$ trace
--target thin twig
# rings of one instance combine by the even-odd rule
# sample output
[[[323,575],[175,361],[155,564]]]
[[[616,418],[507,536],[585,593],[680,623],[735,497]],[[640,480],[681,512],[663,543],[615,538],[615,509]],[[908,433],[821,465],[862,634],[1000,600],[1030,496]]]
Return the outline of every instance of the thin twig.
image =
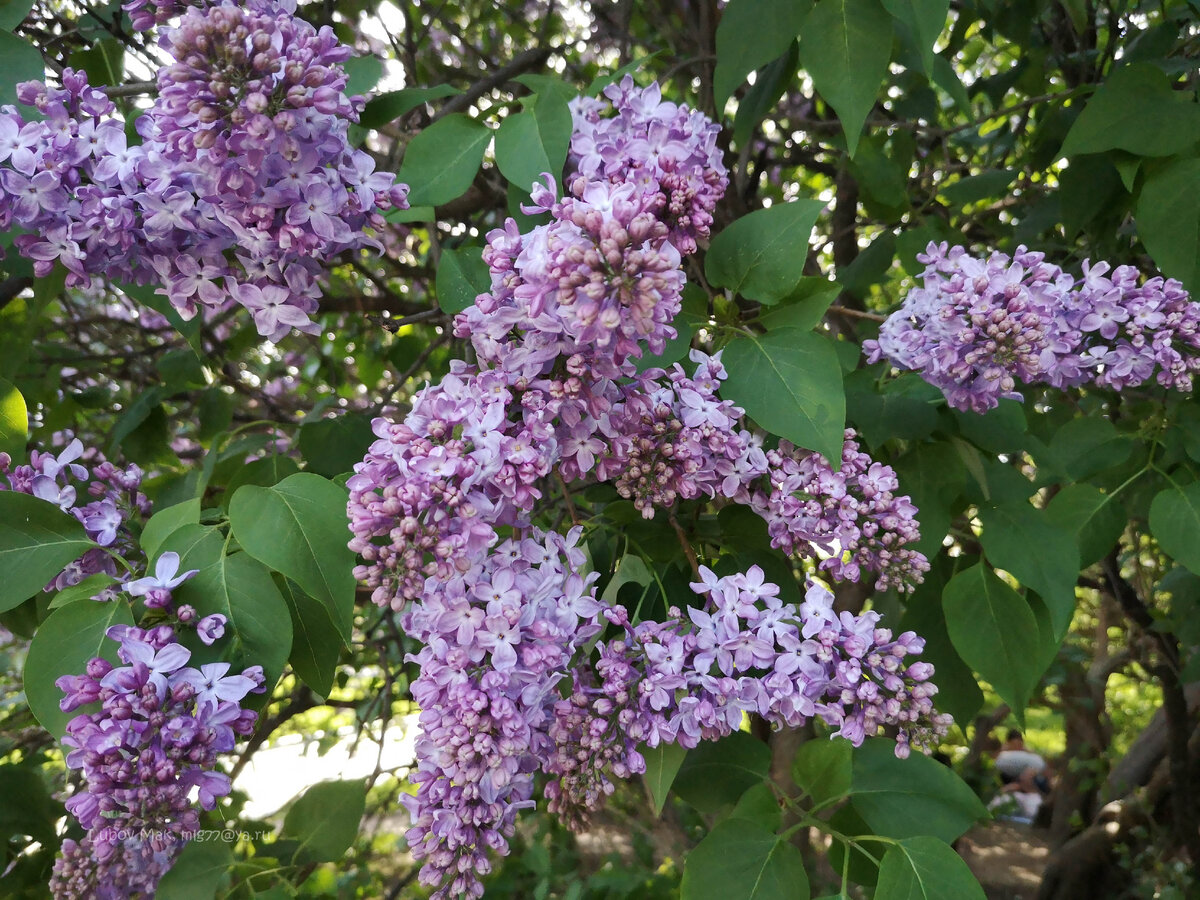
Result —
[[[831,305],[828,309],[829,312],[840,314],[848,317],[855,318],[865,319],[882,323],[888,318],[883,315],[854,309],[838,305]]]
[[[157,82],[151,81],[143,81],[141,82],[132,82],[120,85],[108,86],[101,88],[110,99],[134,96],[156,92],[158,88]]]
[[[675,531],[695,577],[699,580],[701,579],[699,568],[698,560],[694,550],[684,530],[676,518],[674,511],[670,511],[668,519]]]

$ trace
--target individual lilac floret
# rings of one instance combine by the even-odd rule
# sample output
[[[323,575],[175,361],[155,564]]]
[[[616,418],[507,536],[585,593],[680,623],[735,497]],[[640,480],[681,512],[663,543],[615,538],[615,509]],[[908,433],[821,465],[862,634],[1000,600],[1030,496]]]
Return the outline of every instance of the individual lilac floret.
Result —
[[[199,572],[198,568],[179,573],[180,556],[175,551],[166,551],[160,555],[156,563],[154,576],[149,576],[129,582],[124,589],[132,596],[144,597],[146,606],[150,608],[165,608],[169,606],[172,598],[172,591]]]
[[[101,658],[90,659],[82,675],[64,676],[56,682],[65,695],[59,706],[66,712],[99,701],[100,709],[71,719],[63,740],[68,768],[82,771],[83,784],[66,801],[66,807],[87,832],[81,841],[66,839],[50,885],[55,898],[124,898],[153,895],[158,881],[199,826],[199,814],[189,796],[195,791],[201,807],[211,810],[230,789],[229,777],[217,769],[220,756],[232,750],[237,736],[251,734],[257,714],[239,706],[246,694],[262,688],[261,669],[227,677],[228,664],[214,664],[198,670],[186,666],[191,652],[179,644],[168,625],[145,630],[131,626],[112,626],[106,636],[120,643],[118,667]]]
[[[224,635],[227,623],[226,617],[221,614],[212,614],[201,619],[196,625],[196,630],[199,638],[205,645],[211,645]]]
[[[83,525],[88,537],[105,549],[93,548],[66,566],[46,587],[47,592],[74,586],[92,574],[120,575],[110,550],[129,560],[137,560],[142,554],[127,525],[130,520],[145,519],[150,513],[150,503],[139,490],[143,472],[134,464],[122,470],[105,459],[98,449],[85,447],[79,439],[70,439],[58,455],[38,450],[31,451],[30,464],[14,466],[8,453],[0,453],[0,489],[29,494],[53,503],[76,518]],[[93,599],[104,601],[113,596],[111,591],[103,591]]]
[[[985,413],[1003,398],[1021,399],[1018,384],[1071,388],[1087,384],[1119,390],[1155,379],[1165,388],[1190,392],[1195,373],[1200,371],[1200,311],[1179,282],[1156,276],[1138,286],[1139,272],[1125,265],[1111,271],[1108,263],[1085,264],[1079,281],[1044,260],[1044,254],[1019,247],[1012,258],[996,251],[985,259],[972,258],[963,247],[932,244],[917,259],[926,264],[922,287],[910,291],[900,308],[884,322],[877,340],[863,342],[870,362],[885,358],[896,366],[918,371],[930,383],[942,389],[951,407]]]

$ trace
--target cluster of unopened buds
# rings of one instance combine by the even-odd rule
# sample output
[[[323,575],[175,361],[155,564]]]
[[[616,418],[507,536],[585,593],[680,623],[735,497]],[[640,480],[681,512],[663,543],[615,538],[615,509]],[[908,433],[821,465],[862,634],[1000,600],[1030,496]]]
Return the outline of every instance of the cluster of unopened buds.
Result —
[[[996,251],[985,258],[972,257],[963,247],[931,243],[917,259],[926,265],[922,286],[909,292],[900,308],[884,322],[877,340],[863,342],[869,361],[885,359],[897,367],[918,371],[924,379],[942,390],[951,407],[983,413],[996,406],[1001,398],[1021,399],[1018,385],[1072,388],[1090,384],[1119,391],[1153,381],[1170,390],[1190,391],[1200,366],[1200,309],[1178,281],[1157,276],[1142,281],[1135,267],[1084,263],[1080,279],[1045,261],[1044,254],[1019,247],[1012,257]]]
[[[250,310],[259,333],[276,341],[293,328],[314,332],[320,274],[327,262],[342,251],[381,246],[372,234],[383,230],[382,210],[406,206],[407,189],[387,173],[376,172],[370,155],[349,145],[346,131],[362,107],[362,98],[346,96],[347,75],[341,65],[351,54],[327,26],[319,30],[297,17],[291,0],[224,1],[205,5],[158,8],[167,19],[179,13],[178,23],[163,30],[158,43],[173,62],[158,71],[158,97],[135,125],[142,142],[130,144],[124,122],[105,93],[88,85],[85,73],[65,69],[60,90],[35,81],[18,86],[19,102],[36,108],[41,118],[28,120],[11,107],[0,111],[0,229],[16,225],[28,230],[13,243],[42,276],[58,261],[67,269],[67,286],[90,286],[95,279],[155,284],[185,319],[203,308],[219,309],[235,302]],[[140,26],[156,21],[143,0],[128,4]]]
[[[455,322],[456,335],[472,340],[478,364],[454,363],[448,376],[418,393],[403,421],[375,420],[376,440],[348,483],[352,544],[363,561],[354,574],[373,588],[373,601],[401,612],[404,630],[423,642],[413,694],[422,711],[408,844],[436,898],[481,897],[491,852],[506,853],[518,810],[533,805],[535,776],[545,772],[550,809],[577,826],[613,791],[613,781],[644,770],[639,747],[671,742],[688,747],[729,734],[751,713],[782,727],[818,718],[856,744],[885,727],[898,735],[898,754],[943,732],[948,721],[933,710],[932,666],[911,660],[924,643],[912,633],[893,638],[874,613],[834,615],[830,591],[813,581],[803,605],[785,604],[759,568],[723,578],[700,566],[696,606],[669,610],[666,622],[632,620],[627,609],[596,597],[596,573],[586,573],[581,526],[564,536],[534,526],[548,490],[608,482],[647,519],[687,502],[746,505],[763,517],[775,548],[813,560],[833,578],[854,580],[871,571],[879,587],[911,588],[929,565],[911,546],[918,537],[913,506],[898,490],[894,472],[860,452],[849,431],[839,470],[819,455],[783,443],[771,449],[743,423],[743,410],[718,395],[726,375],[719,353],[690,352],[694,368],[636,368],[644,352],[660,352],[671,337],[685,279],[681,258],[704,239],[726,180],[711,121],[626,78],[598,100],[578,100],[564,197],[549,178],[532,189],[533,204],[551,220],[522,234],[512,220],[489,234],[484,253],[492,284]]]

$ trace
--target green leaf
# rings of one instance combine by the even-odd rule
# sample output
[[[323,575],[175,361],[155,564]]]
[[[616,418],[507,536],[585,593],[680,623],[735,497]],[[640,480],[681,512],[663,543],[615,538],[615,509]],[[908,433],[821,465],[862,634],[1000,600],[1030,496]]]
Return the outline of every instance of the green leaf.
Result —
[[[11,31],[21,24],[33,8],[33,0],[0,0],[0,30]]]
[[[948,767],[920,753],[914,753],[904,760],[895,756],[895,742],[885,738],[871,738],[854,750],[851,789],[854,807],[876,834],[896,838],[906,837],[918,834],[932,836],[948,842],[956,839],[988,812],[969,786]]]
[[[526,192],[541,180],[544,172],[560,183],[572,132],[572,119],[565,94],[553,92],[535,94],[531,107],[522,112],[511,114],[504,119],[496,134],[495,154],[497,166],[508,181]]]
[[[481,165],[484,153],[492,137],[491,131],[484,125],[461,113],[454,113],[441,118],[422,131],[408,144],[396,181],[410,184],[409,206],[437,206],[461,196],[470,186]]]
[[[802,64],[811,77],[818,92],[836,111],[844,129],[850,156],[854,156],[861,131],[887,73],[892,51],[893,31],[892,18],[877,0],[823,0],[816,4],[806,18],[801,34],[800,56]]]
[[[408,88],[379,94],[367,102],[358,122],[362,127],[376,129],[398,119],[424,103],[461,94],[462,91],[447,84],[443,84],[424,88]]]
[[[792,776],[794,781],[811,799],[815,804],[823,804],[829,801],[846,796],[850,793],[852,784],[852,761],[853,747],[848,741],[838,738],[829,739],[813,738],[803,742],[792,763]]]
[[[141,536],[141,546],[148,559],[158,557],[160,550],[176,550],[176,548],[164,545],[164,541],[174,532],[186,525],[200,523],[201,501],[197,498],[193,498],[159,510],[147,521]]]
[[[1041,674],[1040,658],[1042,653],[1038,623],[1028,603],[981,562],[954,576],[942,593],[948,633],[961,658],[991,684],[996,691],[1020,716]]]
[[[55,822],[64,816],[63,806],[52,799],[42,775],[36,766],[28,763],[0,765],[0,795],[5,799],[0,808],[0,839],[7,843],[11,836],[27,835],[48,846],[57,845],[58,841],[55,831]]]
[[[733,125],[732,136],[733,144],[740,148],[746,146],[753,131],[795,81],[798,68],[798,41],[793,40],[783,55],[769,64],[760,71],[754,84],[739,101]]]
[[[640,751],[645,761],[646,770],[642,776],[650,797],[655,816],[660,816],[668,794],[688,751],[676,744],[660,744],[653,748],[645,748]]]
[[[347,96],[363,95],[373,89],[378,83],[383,74],[383,63],[377,56],[371,56],[352,57],[341,64],[349,77],[345,90]]]
[[[24,398],[14,385],[0,377],[0,452],[6,452],[16,460],[25,457],[28,429],[28,412]]]
[[[979,174],[962,178],[939,187],[938,193],[953,204],[960,207],[985,199],[993,197],[1003,192],[1018,174],[1015,169],[985,171]]]
[[[807,900],[810,894],[807,876],[799,849],[786,840],[757,824],[743,819],[730,819],[720,823],[688,855],[685,862],[681,891],[681,900]]]
[[[201,339],[200,328],[203,323],[203,317],[197,316],[189,320],[184,320],[177,309],[171,304],[167,297],[159,293],[153,284],[141,285],[126,283],[116,283],[116,287],[129,297],[153,309],[165,318],[184,338],[199,360],[203,360],[207,358]]]
[[[1101,560],[1115,544],[1124,530],[1127,519],[1120,504],[1113,501],[1113,497],[1086,483],[1066,485],[1049,503],[1046,510],[1048,518],[1062,529],[1074,535],[1079,550],[1081,567],[1085,568]]]
[[[488,292],[491,286],[491,277],[487,264],[482,261],[482,247],[462,247],[455,249],[446,249],[442,251],[436,276],[436,293],[439,308],[445,313],[456,314],[473,306],[478,295]]]
[[[807,0],[736,0],[726,7],[716,30],[716,64],[713,77],[713,89],[717,114],[722,113],[728,99],[753,71],[785,53],[799,33],[811,5]]]
[[[964,861],[951,846],[935,838],[921,836],[903,839],[896,845],[889,847],[881,862],[874,900],[985,900],[984,891]]]
[[[108,587],[117,583],[117,579],[106,573],[95,573],[85,578],[77,584],[58,591],[49,605],[52,610],[80,600],[90,599]]]
[[[69,59],[70,66],[87,74],[90,86],[119,85],[124,77],[124,45],[114,38],[106,38],[96,42],[89,48],[73,52]]]
[[[173,545],[182,533],[196,541],[180,550],[180,571],[199,567],[199,573],[175,590],[175,598],[178,605],[191,604],[201,618],[218,612],[227,619],[226,635],[207,652],[230,662],[235,674],[250,665],[261,665],[266,672],[268,693],[278,679],[290,654],[292,635],[290,612],[268,570],[257,560],[242,552],[220,556],[208,566],[201,563],[221,544],[213,529],[203,538],[194,530],[204,526],[187,526],[171,536]]]
[[[218,840],[193,840],[186,846],[157,885],[155,896],[157,900],[213,900],[234,862],[231,845]]]
[[[349,534],[346,518],[348,491],[317,475],[301,471],[268,488],[245,484],[235,493],[229,507],[231,527],[236,538],[251,556],[296,582],[301,588],[323,604],[343,637],[349,638],[352,622],[355,582],[352,572],[356,558],[348,547]]]
[[[1191,157],[1174,160],[1148,174],[1138,197],[1135,216],[1139,236],[1157,265],[1165,275],[1179,279],[1192,293],[1200,289],[1200,207],[1192,201],[1196,185],[1200,183],[1200,158]]]
[[[702,812],[715,813],[735,804],[745,791],[768,777],[770,766],[770,750],[765,743],[744,732],[736,732],[716,742],[705,742],[689,751],[674,780],[673,789],[677,795]]]
[[[120,446],[134,431],[151,417],[152,413],[161,409],[162,400],[168,396],[168,390],[162,385],[154,385],[140,393],[134,401],[120,413],[110,433],[108,452],[109,457],[115,457]]]
[[[52,611],[38,628],[30,644],[23,675],[24,689],[30,710],[45,729],[57,738],[61,738],[69,721],[89,707],[65,712],[58,705],[65,695],[54,683],[61,676],[82,674],[91,658],[101,657],[116,665],[122,665],[117,656],[118,644],[105,638],[105,632],[111,625],[133,625],[134,621],[128,604],[122,600],[103,603],[85,602],[73,603]]]
[[[295,856],[296,863],[317,862],[333,862],[339,860],[355,839],[365,809],[366,787],[361,780],[322,782],[312,786],[287,810],[282,831],[283,836],[298,840],[300,844]]]
[[[779,302],[797,290],[803,278],[808,241],[817,217],[826,204],[815,200],[798,200],[755,211],[736,220],[713,238],[705,260],[705,275],[713,286],[727,288],[746,297],[768,305]]]
[[[290,457],[277,454],[273,454],[241,465],[229,480],[223,502],[226,506],[241,487],[246,485],[271,486],[300,471],[298,464]]]
[[[819,324],[829,307],[841,291],[841,285],[820,277],[802,277],[789,295],[781,299],[778,305],[760,315],[759,321],[768,332],[790,327],[805,330],[812,330]]]
[[[1156,495],[1150,507],[1149,522],[1151,530],[1163,551],[1194,573],[1200,574],[1200,482],[1194,482],[1182,488],[1174,485],[1163,490]]]
[[[941,573],[950,569],[948,556],[933,560],[931,571],[907,600],[904,613],[896,629],[901,632],[910,630],[920,635],[926,644],[920,658],[936,667],[932,682],[939,688],[934,703],[941,712],[949,713],[962,727],[970,722],[982,707],[985,699],[972,671],[955,649],[949,637],[942,602],[942,591],[947,579]]]
[[[22,82],[33,80],[45,80],[45,67],[41,53],[27,41],[7,31],[0,31],[0,105],[9,104],[17,104],[16,85]]]
[[[0,612],[14,608],[37,593],[68,564],[96,545],[88,537],[78,520],[59,509],[56,505],[28,494],[0,490]]]
[[[953,506],[965,488],[967,472],[961,456],[953,445],[943,442],[932,444],[923,444],[896,461],[894,467],[900,482],[899,494],[908,494],[918,509],[921,538],[914,548],[931,558],[938,552],[949,529],[953,515],[959,511]]]
[[[949,0],[883,0],[883,6],[895,19],[909,29],[917,46],[925,73],[932,73],[934,65],[934,44],[945,27],[950,4]]]
[[[782,823],[782,811],[774,790],[767,782],[760,782],[747,790],[742,796],[729,814],[728,819],[749,821],[772,832],[777,831]]]
[[[1153,64],[1140,63],[1118,67],[1087,103],[1069,131],[1059,153],[1065,157],[1119,149],[1141,156],[1169,156],[1186,151],[1200,139],[1200,108],[1187,93],[1173,91],[1171,79]]]
[[[724,349],[723,360],[729,375],[721,390],[721,396],[740,406],[761,426],[800,447],[818,451],[836,466],[840,465],[845,416],[845,399],[837,356],[828,340],[816,334],[791,327],[763,335],[749,335],[736,338]]]
[[[325,607],[319,602],[303,591],[290,579],[279,577],[276,582],[291,614],[293,636],[291,653],[288,660],[298,676],[322,697],[328,697],[332,687],[343,642]]]
[[[1080,569],[1078,548],[1073,535],[1055,523],[1045,513],[1026,503],[1009,505],[981,510],[980,517],[983,527],[981,542],[988,559],[995,567],[1008,571],[1023,585],[1033,588],[1046,603],[1051,615],[1057,640],[1061,640],[1069,628],[1076,604],[1075,587]]]
[[[306,470],[330,478],[352,471],[354,464],[361,461],[370,445],[375,439],[370,416],[362,413],[348,412],[332,418],[306,420],[299,430],[298,445],[307,466]]]

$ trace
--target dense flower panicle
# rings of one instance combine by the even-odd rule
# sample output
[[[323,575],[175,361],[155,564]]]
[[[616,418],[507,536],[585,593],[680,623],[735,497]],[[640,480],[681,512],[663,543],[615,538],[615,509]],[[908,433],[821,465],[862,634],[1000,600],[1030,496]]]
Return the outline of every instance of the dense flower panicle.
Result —
[[[619,83],[607,86],[603,93],[609,102],[583,97],[572,102],[573,124],[571,159],[578,177],[588,181],[605,179],[615,184],[634,184],[652,196],[656,216],[668,226],[670,241],[681,254],[695,253],[698,242],[708,238],[713,211],[729,183],[717,140],[720,128],[702,113],[662,99],[658,83],[639,89],[628,74]],[[604,117],[610,107],[615,115]]]
[[[911,502],[895,495],[896,475],[847,444],[842,472],[786,443],[768,453],[761,438],[739,425],[744,411],[717,395],[725,373],[719,356],[692,350],[693,375],[680,366],[637,372],[636,360],[672,339],[684,281],[680,255],[706,236],[713,206],[726,185],[711,122],[625,80],[607,91],[617,115],[604,119],[604,103],[582,100],[573,105],[576,128],[565,197],[555,197],[553,181],[534,186],[531,202],[551,220],[522,235],[513,219],[488,234],[483,256],[491,274],[491,288],[455,319],[455,334],[473,342],[479,366],[454,363],[446,379],[419,392],[402,423],[375,420],[376,441],[348,483],[351,547],[364,558],[354,574],[373,588],[374,603],[403,611],[403,628],[423,643],[413,695],[421,710],[408,843],[435,898],[481,897],[491,851],[506,854],[518,810],[534,804],[534,777],[544,771],[549,809],[579,827],[621,779],[645,769],[637,745],[676,742],[686,747],[728,734],[752,711],[782,726],[818,716],[856,743],[886,724],[900,729],[898,752],[946,725],[932,710],[932,667],[905,659],[921,650],[920,639],[876,629],[877,615],[834,616],[828,592],[814,586],[803,608],[782,604],[759,570],[721,580],[705,568],[697,593],[712,592],[710,604],[662,622],[631,622],[625,609],[597,601],[575,528],[566,538],[531,527],[547,480],[609,482],[647,518],[692,498],[749,505],[766,519],[774,545],[802,557],[824,557],[820,566],[833,577],[857,579],[862,569],[877,572],[880,588],[919,582],[926,560],[905,546],[917,538]],[[590,646],[605,626],[618,636]]]
[[[184,9],[177,25],[164,31],[159,42],[174,62],[159,71],[156,103],[136,124],[142,142],[131,145],[113,104],[78,71],[64,70],[61,91],[33,81],[20,86],[17,99],[38,109],[45,121],[27,121],[11,108],[0,113],[0,227],[16,224],[33,232],[16,238],[17,250],[33,260],[39,276],[59,260],[68,270],[67,286],[88,286],[97,278],[163,284],[160,290],[185,317],[235,301],[250,311],[260,334],[277,341],[292,328],[313,331],[322,265],[343,250],[380,246],[366,231],[384,228],[381,210],[406,205],[406,189],[386,173],[376,173],[370,156],[349,146],[346,134],[363,101],[345,95],[346,75],[340,64],[350,55],[328,27],[317,30],[283,6],[263,0],[246,5],[224,2]]]
[[[654,216],[652,198],[636,185],[588,182],[578,196],[556,201],[548,188],[534,189],[534,200],[553,215],[555,220],[524,235],[515,234],[515,222],[489,233],[484,258],[491,272],[492,289],[456,318],[455,334],[472,340],[481,362],[527,378],[547,373],[559,358],[584,355],[593,374],[607,379],[633,373],[632,361],[643,354],[643,344],[657,354],[676,333],[671,324],[681,305],[681,293],[685,280],[678,251],[666,240],[667,227]]]
[[[422,666],[412,694],[421,707],[416,772],[410,777],[418,792],[403,799],[413,818],[406,839],[415,858],[422,861],[421,882],[438,888],[433,897],[483,896],[479,877],[490,870],[488,850],[506,854],[518,810],[533,806],[533,777],[550,751],[545,728],[551,705],[559,699],[555,687],[576,651],[599,630],[593,583],[596,575],[583,576],[584,553],[576,546],[581,528],[565,536],[533,530],[530,537],[505,541],[479,564],[445,582],[432,578],[423,603],[411,606],[402,626],[426,645],[412,658]]]
[[[1019,247],[1013,257],[995,251],[984,260],[970,256],[963,247],[932,244],[917,259],[926,264],[922,286],[909,292],[901,307],[883,323],[878,340],[864,342],[864,350],[872,363],[884,357],[893,364],[920,372],[923,378],[943,391],[951,407],[985,413],[1003,398],[1021,399],[1018,384],[1067,388],[1090,384],[1118,390],[1155,380],[1168,389],[1191,391],[1194,374],[1200,370],[1200,309],[1176,280],[1153,277],[1139,286],[1137,269],[1124,265],[1110,272],[1108,263],[1084,264],[1081,280],[1044,261],[1044,254]]]
[[[897,753],[906,756],[911,742],[923,747],[945,733],[951,719],[934,711],[931,665],[907,659],[920,653],[925,643],[911,631],[894,638],[889,630],[878,628],[878,613],[835,613],[832,593],[817,583],[809,583],[805,601],[798,607],[779,600],[779,587],[766,581],[756,565],[748,571],[720,578],[703,566],[693,590],[709,598],[703,608],[673,609],[667,622],[644,621],[633,626],[619,607],[605,611],[608,619],[625,627],[624,637],[601,644],[595,668],[576,668],[573,695],[555,704],[550,733],[555,751],[545,765],[553,779],[546,792],[552,809],[577,826],[613,789],[609,779],[644,771],[644,761],[635,747],[674,743],[690,749],[703,740],[716,740],[740,728],[745,713],[756,713],[778,727],[797,727],[816,717],[857,746],[885,726],[897,726]]]
[[[146,629],[120,625],[109,628],[106,636],[120,644],[118,667],[100,657],[90,660],[83,674],[61,677],[56,683],[65,695],[60,705],[65,712],[99,701],[101,709],[72,718],[63,741],[68,768],[81,771],[84,784],[66,800],[66,807],[87,832],[82,842],[66,840],[50,886],[56,898],[123,898],[152,895],[159,880],[200,825],[196,804],[210,810],[230,789],[229,777],[216,769],[220,756],[233,749],[237,735],[248,735],[253,729],[257,713],[241,709],[240,702],[249,692],[263,689],[261,666],[230,676],[227,662],[188,667],[190,652],[178,642],[169,625]]]
[[[818,567],[837,580],[859,581],[863,570],[877,573],[876,589],[912,590],[930,567],[925,557],[910,547],[920,539],[916,511],[908,496],[895,496],[900,484],[892,467],[876,462],[859,449],[854,430],[845,431],[841,467],[835,471],[821,454],[799,449],[785,441],[766,453],[768,466],[767,487],[756,487],[750,504],[767,523],[772,545],[788,553],[810,558],[825,555]]]
[[[541,494],[536,484],[548,474],[557,454],[553,438],[508,418],[515,390],[504,373],[493,370],[480,373],[460,362],[440,384],[426,388],[414,400],[413,409],[401,425],[376,418],[374,428],[378,438],[348,483],[350,497],[348,509],[354,538],[350,545],[367,563],[355,569],[355,576],[375,589],[373,601],[400,609],[406,601],[422,596],[427,576],[446,581],[477,563],[496,539],[495,525],[519,523]]]
[[[622,496],[631,500],[647,519],[653,517],[655,508],[668,508],[680,500],[719,497],[748,504],[750,483],[767,472],[767,461],[759,439],[737,424],[744,412],[729,401],[721,401],[715,393],[726,374],[718,353],[711,356],[693,349],[689,358],[698,365],[690,378],[678,363],[669,371],[648,369],[622,387],[621,400],[599,420],[599,431],[607,441],[595,471],[600,480],[612,480]]]
[[[89,537],[99,545],[68,565],[46,586],[45,591],[60,590],[77,584],[90,575],[102,573],[118,577],[119,572],[110,550],[128,558],[135,558],[141,553],[128,527],[129,520],[143,520],[150,515],[150,502],[139,490],[143,474],[140,468],[132,464],[123,469],[106,460],[98,449],[85,447],[79,439],[73,439],[57,454],[32,450],[29,464],[14,466],[8,453],[0,453],[0,489],[33,495],[56,505],[79,520]],[[94,599],[110,600],[120,588],[118,584],[100,592]]]

